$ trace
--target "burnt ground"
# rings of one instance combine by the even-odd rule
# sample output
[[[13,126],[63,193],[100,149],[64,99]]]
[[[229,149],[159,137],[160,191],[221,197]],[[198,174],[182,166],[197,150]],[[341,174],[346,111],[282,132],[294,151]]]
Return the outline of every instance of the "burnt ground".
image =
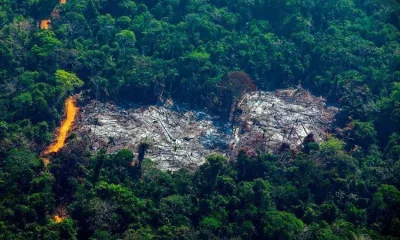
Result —
[[[80,137],[87,137],[93,151],[105,146],[110,153],[126,148],[136,152],[140,143],[145,142],[151,145],[145,156],[155,161],[160,169],[175,171],[181,168],[196,169],[204,162],[207,155],[216,152],[231,156],[236,155],[240,150],[244,150],[251,154],[268,151],[277,152],[284,143],[292,149],[297,149],[308,134],[312,133],[316,141],[319,142],[325,139],[332,125],[337,109],[332,107],[326,108],[324,99],[320,97],[315,97],[303,89],[289,89],[272,92],[256,92],[245,95],[239,102],[235,117],[234,124],[223,122],[217,117],[201,111],[190,110],[170,101],[164,105],[157,106],[121,107],[115,105],[93,101],[82,107],[77,121],[75,130]]]

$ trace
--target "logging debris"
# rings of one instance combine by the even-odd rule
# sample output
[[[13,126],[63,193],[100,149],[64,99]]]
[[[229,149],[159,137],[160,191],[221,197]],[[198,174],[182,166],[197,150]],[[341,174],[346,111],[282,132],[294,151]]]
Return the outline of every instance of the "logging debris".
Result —
[[[216,152],[232,157],[236,155],[240,150],[244,150],[250,155],[268,151],[277,153],[283,144],[289,145],[291,149],[299,149],[305,137],[312,133],[315,140],[319,142],[325,139],[331,127],[338,109],[333,107],[326,107],[325,98],[312,96],[308,91],[301,89],[286,89],[273,92],[254,92],[245,94],[237,105],[235,120],[233,124],[221,120],[217,117],[202,111],[195,111],[170,102],[164,105],[122,107],[110,104],[93,101],[82,107],[76,125],[76,131],[80,137],[87,137],[93,151],[105,146],[110,153],[126,148],[137,153],[139,144],[144,141],[149,142],[150,146],[145,157],[154,160],[160,169],[175,171],[183,168],[194,170],[203,164],[207,155]]]

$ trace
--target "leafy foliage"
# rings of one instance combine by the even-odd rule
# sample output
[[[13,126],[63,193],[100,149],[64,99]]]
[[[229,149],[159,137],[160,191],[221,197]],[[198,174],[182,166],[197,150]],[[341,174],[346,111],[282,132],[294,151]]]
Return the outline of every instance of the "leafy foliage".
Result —
[[[48,0],[1,0],[0,9],[0,239],[364,239],[392,239],[400,236],[400,3],[395,0],[285,1],[201,0],[99,1],[69,0],[62,4]],[[39,154],[51,140],[51,134],[61,120],[64,101],[69,95],[82,91],[82,101],[93,99],[101,101],[152,103],[169,98],[209,109],[234,121],[236,104],[241,95],[248,91],[293,87],[299,85],[327,98],[330,104],[339,106],[341,111],[337,119],[337,129],[328,140],[319,145],[311,137],[305,140],[301,150],[290,155],[265,153],[251,157],[242,152],[232,160],[216,154],[207,157],[207,163],[193,174],[183,170],[172,173],[159,171],[143,153],[138,154],[139,164],[135,164],[135,154],[126,149],[112,155],[103,150],[89,152],[88,139],[71,136],[66,148],[51,157],[51,164],[46,167]],[[51,29],[39,30],[39,20],[51,18]],[[58,224],[53,218],[62,208],[66,213]]]

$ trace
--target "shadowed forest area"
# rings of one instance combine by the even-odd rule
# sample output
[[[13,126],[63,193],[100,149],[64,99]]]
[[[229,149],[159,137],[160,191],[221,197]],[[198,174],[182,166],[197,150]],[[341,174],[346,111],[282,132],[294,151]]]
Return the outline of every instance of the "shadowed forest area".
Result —
[[[88,0],[0,0],[0,239],[149,239],[400,239],[400,2],[393,0]],[[136,149],[123,149],[111,154],[105,148],[93,150],[89,139],[73,131],[73,120],[80,108],[92,101],[105,104],[161,105],[172,100],[219,116],[232,124],[240,114],[240,99],[248,92],[273,91],[286,88],[308,90],[315,96],[327,99],[327,105],[337,107],[336,120],[325,141],[320,142],[310,133],[295,150],[283,142],[278,151],[272,152],[267,147],[250,153],[245,146],[233,156],[211,154],[195,173],[184,168],[173,172],[160,170],[145,154],[152,146],[145,138]],[[272,118],[258,112],[264,122]],[[116,143],[109,137],[107,145]],[[51,146],[62,146],[53,151]]]

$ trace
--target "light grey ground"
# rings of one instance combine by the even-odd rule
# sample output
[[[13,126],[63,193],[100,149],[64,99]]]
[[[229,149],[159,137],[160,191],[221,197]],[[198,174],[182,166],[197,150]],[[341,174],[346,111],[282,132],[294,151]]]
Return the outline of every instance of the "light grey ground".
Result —
[[[234,130],[236,135],[235,142],[235,150],[245,149],[250,154],[256,154],[260,152],[270,151],[275,152],[279,150],[283,143],[287,143],[291,149],[295,149],[302,145],[304,139],[308,134],[312,133],[317,142],[324,140],[331,126],[338,109],[331,107],[325,109],[325,100],[320,97],[314,97],[309,92],[302,89],[291,89],[287,90],[280,90],[273,92],[262,92],[247,94],[242,98],[238,108],[243,111],[237,118]]]
[[[307,91],[300,89],[296,90],[281,90],[274,92],[256,92],[246,95],[239,101],[238,108],[234,124],[224,123],[216,117],[203,112],[188,110],[179,110],[179,106],[169,103],[162,106],[148,106],[124,108],[109,104],[105,104],[94,101],[81,108],[80,114],[76,124],[76,130],[80,136],[87,136],[93,149],[107,147],[109,152],[115,152],[126,147],[137,153],[138,146],[143,140],[151,144],[146,156],[156,162],[160,169],[175,171],[181,168],[185,168],[193,170],[204,163],[206,156],[213,152],[218,152],[233,157],[239,150],[244,149],[250,154],[256,154],[261,151],[277,152],[283,143],[288,143],[293,150],[300,146],[303,140],[309,133],[313,133],[318,142],[325,138],[337,110],[333,108],[325,108],[324,99],[311,96]]]

